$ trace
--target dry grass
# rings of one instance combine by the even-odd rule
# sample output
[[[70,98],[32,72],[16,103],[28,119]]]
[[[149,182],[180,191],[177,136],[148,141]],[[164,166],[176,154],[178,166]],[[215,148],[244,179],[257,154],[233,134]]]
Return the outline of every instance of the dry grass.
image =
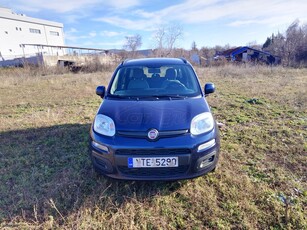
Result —
[[[206,81],[212,80],[221,87],[220,89],[221,93],[225,88],[232,87],[231,91],[239,93],[247,97],[266,98],[277,104],[288,106],[296,110],[303,111],[307,109],[307,82],[306,80],[307,76],[306,69],[294,69],[278,67],[256,66],[238,66],[228,65],[228,66],[212,68],[200,69],[198,74],[205,77]]]
[[[110,180],[94,174],[87,153],[88,130],[101,99],[95,95],[95,87],[102,84],[106,85],[111,77],[111,72],[86,74],[36,75],[22,73],[18,74],[8,74],[5,69],[0,72],[0,228],[17,229],[190,229],[307,229],[307,180],[306,176],[307,164],[307,133],[306,106],[307,70],[259,67],[242,67],[226,66],[196,70],[203,83],[210,81],[215,83],[218,91],[207,99],[217,119],[226,125],[221,129],[222,142],[221,157],[217,171],[197,179],[173,182],[130,182]]]

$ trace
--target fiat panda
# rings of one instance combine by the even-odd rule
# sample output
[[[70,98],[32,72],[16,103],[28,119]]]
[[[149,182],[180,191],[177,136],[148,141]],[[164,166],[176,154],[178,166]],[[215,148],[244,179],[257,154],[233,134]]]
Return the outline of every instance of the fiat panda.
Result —
[[[94,169],[102,174],[112,178],[128,180],[174,180],[198,177],[214,170],[218,162],[220,149],[220,140],[218,128],[205,97],[214,92],[216,87],[211,83],[207,83],[202,90],[197,76],[191,64],[186,59],[166,58],[147,58],[123,61],[116,69],[107,88],[103,86],[98,86],[95,93],[103,98],[90,130],[90,155]]]

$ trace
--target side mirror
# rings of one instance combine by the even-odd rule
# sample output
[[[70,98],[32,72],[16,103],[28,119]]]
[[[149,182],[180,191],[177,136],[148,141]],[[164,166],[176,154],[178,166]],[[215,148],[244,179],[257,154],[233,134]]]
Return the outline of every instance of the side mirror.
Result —
[[[100,96],[102,99],[104,97],[105,93],[105,86],[98,86],[96,89],[96,94]]]
[[[215,87],[213,83],[206,83],[204,87],[204,91],[205,95],[206,96],[214,92],[215,91]]]

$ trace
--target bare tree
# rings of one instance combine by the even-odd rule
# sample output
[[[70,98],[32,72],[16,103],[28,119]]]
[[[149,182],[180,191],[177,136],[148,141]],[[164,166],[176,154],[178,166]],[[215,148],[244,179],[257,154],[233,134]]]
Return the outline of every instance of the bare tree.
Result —
[[[127,36],[125,37],[126,41],[125,42],[124,49],[129,50],[127,51],[131,51],[132,55],[132,57],[135,57],[137,49],[141,47],[142,45],[142,39],[141,35],[137,34],[133,36]]]
[[[273,54],[280,57],[283,57],[285,52],[285,44],[286,38],[282,34],[278,32],[277,35],[272,34],[269,45],[265,48],[264,47],[265,51],[268,51]]]
[[[300,66],[307,66],[307,25],[305,24],[301,26],[300,25],[298,20],[295,20],[288,28],[284,34],[279,33],[275,36],[274,33],[270,39],[269,37],[263,47],[267,51],[282,58],[282,63],[287,66],[291,66],[295,67]]]
[[[248,42],[246,45],[246,46],[256,49],[261,50],[262,46],[263,45],[258,44],[257,41],[253,40],[255,41]]]
[[[197,51],[198,50],[197,47],[195,40],[194,42],[193,40],[191,47],[192,51]]]
[[[213,48],[206,47],[202,47],[200,50],[200,54],[201,56],[204,60],[208,60],[213,59],[213,58],[216,54],[216,50]]]
[[[161,52],[162,52],[162,51],[164,47],[166,32],[165,26],[162,26],[160,27],[155,31],[154,38],[155,39],[157,44],[155,45],[157,46],[156,49]]]
[[[171,55],[175,47],[175,43],[181,38],[183,34],[183,30],[181,25],[177,24],[170,24],[168,25],[162,25],[156,30],[154,34],[154,38],[156,41],[156,43],[157,55],[162,57]]]
[[[301,29],[302,37],[299,46],[297,48],[298,52],[296,54],[296,60],[300,66],[304,66],[307,67],[307,24],[305,24],[299,29]]]
[[[297,20],[290,25],[286,31],[285,53],[284,55],[285,59],[285,60],[288,66],[293,66],[293,65],[295,61],[295,56],[297,49],[300,44],[300,41],[302,37],[300,31],[299,25],[299,21]]]

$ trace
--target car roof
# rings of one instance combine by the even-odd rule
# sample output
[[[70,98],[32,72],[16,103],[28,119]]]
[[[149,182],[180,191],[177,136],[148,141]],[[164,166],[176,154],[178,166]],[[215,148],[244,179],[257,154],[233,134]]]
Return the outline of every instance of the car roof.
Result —
[[[130,59],[126,60],[121,63],[121,66],[130,66],[143,65],[147,66],[148,65],[168,65],[185,64],[189,64],[185,59],[181,58],[143,58],[139,59]]]

